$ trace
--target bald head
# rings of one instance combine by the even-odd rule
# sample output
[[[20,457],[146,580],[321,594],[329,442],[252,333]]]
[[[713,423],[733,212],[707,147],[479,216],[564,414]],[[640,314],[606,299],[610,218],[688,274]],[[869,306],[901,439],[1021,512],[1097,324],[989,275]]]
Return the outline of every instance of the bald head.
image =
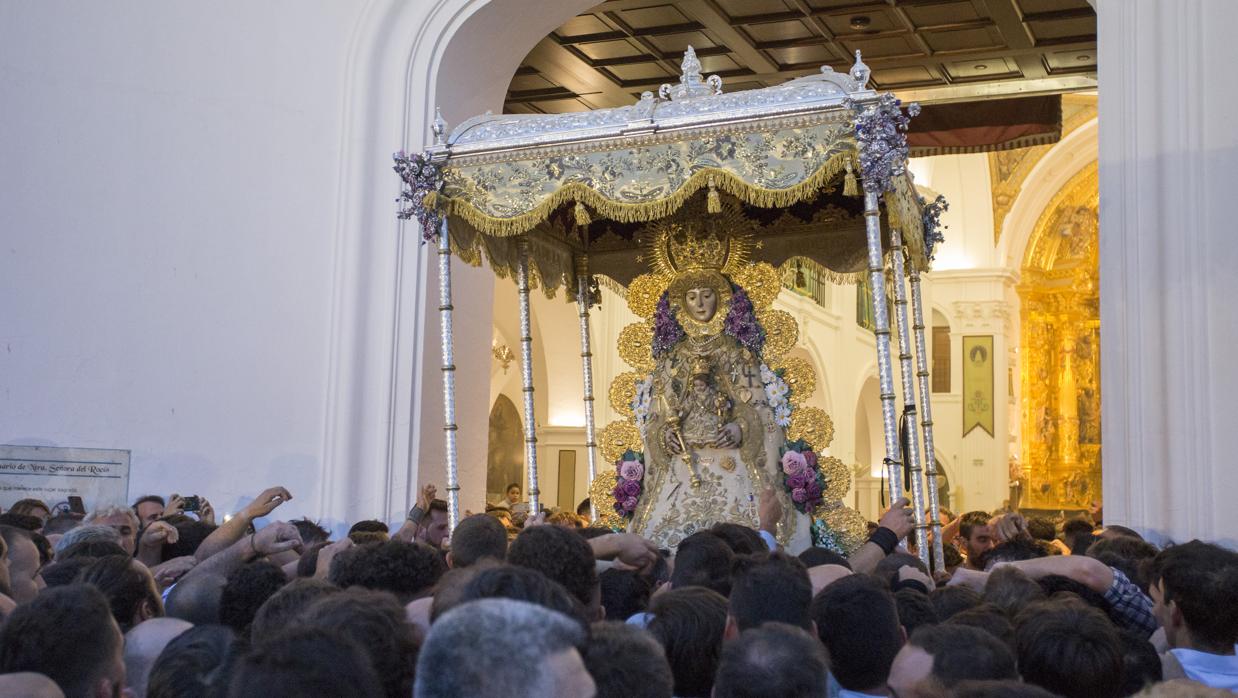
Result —
[[[126,633],[123,654],[128,685],[136,698],[143,698],[146,693],[147,681],[151,668],[162,651],[173,639],[194,626],[189,622],[174,618],[153,618],[139,624]]]
[[[212,624],[219,623],[219,611],[222,592],[227,580],[222,575],[208,574],[188,575],[174,586],[168,595],[165,612],[166,616],[187,621],[195,625]]]
[[[54,681],[41,674],[30,672],[20,672],[8,674],[0,674],[0,695],[9,696],[22,696],[28,698],[66,698],[64,694]]]

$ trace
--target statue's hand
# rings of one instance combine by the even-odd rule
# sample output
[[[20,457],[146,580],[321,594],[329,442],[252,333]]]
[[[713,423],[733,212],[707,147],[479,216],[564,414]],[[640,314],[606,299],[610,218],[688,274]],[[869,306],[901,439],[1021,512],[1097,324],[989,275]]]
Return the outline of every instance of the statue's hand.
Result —
[[[721,448],[734,448],[740,445],[742,437],[742,433],[738,424],[734,423],[729,423],[719,428],[717,435],[714,442],[715,446]]]
[[[663,438],[669,452],[674,455],[678,455],[682,453],[683,449],[679,439],[676,435],[673,426],[667,425],[663,431]]]

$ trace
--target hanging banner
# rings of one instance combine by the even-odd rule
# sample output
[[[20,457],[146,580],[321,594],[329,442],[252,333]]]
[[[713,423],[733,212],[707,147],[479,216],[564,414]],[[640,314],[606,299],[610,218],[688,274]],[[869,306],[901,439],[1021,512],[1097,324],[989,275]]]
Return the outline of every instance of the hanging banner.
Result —
[[[81,496],[87,511],[97,507],[128,502],[130,451],[124,450],[0,445],[0,505],[6,510],[16,501],[26,498],[40,499],[53,508],[67,501],[69,496]]]
[[[963,436],[967,435],[977,426],[987,432],[990,436],[994,436],[994,391],[993,336],[963,336],[962,341],[963,377]]]

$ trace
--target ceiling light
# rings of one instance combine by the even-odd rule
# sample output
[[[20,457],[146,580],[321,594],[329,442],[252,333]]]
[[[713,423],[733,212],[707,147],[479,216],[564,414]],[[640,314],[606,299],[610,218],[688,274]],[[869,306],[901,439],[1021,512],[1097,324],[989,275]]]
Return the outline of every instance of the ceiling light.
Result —
[[[975,70],[985,70],[989,67],[985,64],[977,64],[973,66]]]
[[[1091,59],[1091,56],[1087,54],[1082,54],[1078,56],[1077,55],[1077,60],[1082,61],[1087,61]]]
[[[863,30],[868,28],[871,23],[871,18],[866,15],[858,15],[850,18],[850,27],[855,30]]]

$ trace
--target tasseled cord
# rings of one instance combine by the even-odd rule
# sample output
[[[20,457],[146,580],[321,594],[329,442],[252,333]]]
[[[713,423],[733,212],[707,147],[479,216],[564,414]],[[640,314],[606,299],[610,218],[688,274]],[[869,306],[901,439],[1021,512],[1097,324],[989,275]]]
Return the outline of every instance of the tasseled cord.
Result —
[[[855,175],[852,160],[848,158],[845,164],[846,173],[844,180],[844,186],[843,195],[848,196],[855,197],[860,195],[857,179]]]
[[[588,226],[592,222],[589,212],[582,202],[577,201],[574,208],[574,213],[575,223],[579,226]]]
[[[711,175],[708,179],[707,210],[711,214],[717,214],[721,212],[720,196],[717,190],[714,177]]]

